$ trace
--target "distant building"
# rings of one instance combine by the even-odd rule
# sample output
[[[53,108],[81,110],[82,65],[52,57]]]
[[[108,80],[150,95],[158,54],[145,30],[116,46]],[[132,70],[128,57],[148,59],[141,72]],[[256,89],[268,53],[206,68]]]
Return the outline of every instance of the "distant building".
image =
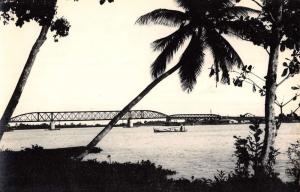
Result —
[[[233,119],[229,119],[228,122],[230,124],[237,124],[238,122],[238,121]]]
[[[248,120],[242,120],[241,123],[250,123],[252,121]]]
[[[254,117],[256,116],[250,113],[245,113],[247,114],[241,114],[240,117]]]

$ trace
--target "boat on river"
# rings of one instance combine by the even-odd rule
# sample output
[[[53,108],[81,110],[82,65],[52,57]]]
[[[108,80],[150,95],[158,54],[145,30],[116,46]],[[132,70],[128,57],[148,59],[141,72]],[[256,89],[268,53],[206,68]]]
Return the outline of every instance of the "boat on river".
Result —
[[[184,126],[179,126],[181,127],[176,127],[160,128],[153,128],[154,133],[158,133],[173,132],[187,132],[187,128],[186,130]]]

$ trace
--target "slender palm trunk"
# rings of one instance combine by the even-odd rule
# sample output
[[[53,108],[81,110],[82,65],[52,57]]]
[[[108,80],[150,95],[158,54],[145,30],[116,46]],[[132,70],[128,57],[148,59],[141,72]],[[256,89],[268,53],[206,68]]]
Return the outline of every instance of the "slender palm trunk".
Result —
[[[119,112],[106,126],[87,146],[85,151],[83,153],[76,157],[76,159],[81,159],[88,155],[90,150],[98,144],[103,138],[123,116],[133,108],[139,101],[143,99],[143,97],[149,93],[157,84],[170,75],[178,69],[179,69],[180,65],[178,64],[160,76],[151,83],[137,96]]]
[[[268,68],[266,84],[265,108],[265,132],[264,143],[262,151],[261,159],[261,163],[264,169],[265,169],[268,163],[270,150],[273,145],[275,141],[276,131],[276,123],[274,107],[275,108],[276,93],[277,83],[276,85],[279,50],[281,35],[281,31],[282,9],[282,4],[281,0],[275,0],[278,6],[278,10],[277,15],[273,24],[273,40],[270,46],[270,50]]]
[[[27,80],[36,57],[40,49],[40,48],[46,40],[46,36],[49,29],[49,26],[43,26],[38,37],[31,50],[27,60],[20,77],[16,86],[13,93],[0,121],[0,141],[2,137],[13,113],[18,103],[22,93]]]

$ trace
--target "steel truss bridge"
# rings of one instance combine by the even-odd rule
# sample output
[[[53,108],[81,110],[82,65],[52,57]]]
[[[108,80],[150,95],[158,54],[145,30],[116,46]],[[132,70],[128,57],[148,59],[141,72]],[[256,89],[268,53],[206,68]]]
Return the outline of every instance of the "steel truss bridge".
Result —
[[[93,121],[110,120],[114,118],[120,111],[63,111],[61,112],[32,112],[19,115],[15,116],[10,119],[10,123],[26,123],[49,122],[51,126],[55,127],[55,122],[73,121]],[[226,116],[222,116],[215,114],[178,114],[168,115],[157,111],[147,110],[133,110],[126,113],[120,120],[127,120],[127,125],[131,127],[131,120],[138,119],[163,119],[167,122],[174,120],[218,120],[230,119],[240,122],[247,120],[263,119],[263,117],[248,116],[232,117]]]
[[[120,111],[66,111],[62,112],[34,112],[22,114],[11,118],[10,123],[33,122],[47,122],[72,121],[91,121],[106,120],[110,120],[116,116],[119,112]],[[127,112],[122,118],[122,120],[135,119],[165,119],[169,116],[160,112],[149,110],[134,110]]]
[[[42,122],[49,122],[72,121],[91,121],[106,120],[110,120],[116,116],[120,111],[63,111],[61,112],[32,112],[19,115],[15,116],[10,119],[10,123],[24,123],[29,122],[27,123]],[[166,119],[166,121],[176,120],[181,119],[214,119],[218,120],[222,117],[220,115],[212,114],[181,114],[167,115],[163,113],[155,111],[149,110],[133,110],[128,112],[123,116],[121,120],[144,119]]]

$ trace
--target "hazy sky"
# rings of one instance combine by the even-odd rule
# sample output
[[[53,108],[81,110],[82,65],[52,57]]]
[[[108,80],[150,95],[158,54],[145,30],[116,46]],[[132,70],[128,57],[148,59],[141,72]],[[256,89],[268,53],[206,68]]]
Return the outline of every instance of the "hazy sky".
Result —
[[[118,110],[122,108],[151,82],[150,66],[159,53],[151,50],[150,43],[155,40],[171,33],[176,28],[155,25],[141,26],[135,24],[136,19],[140,16],[157,8],[179,9],[174,0],[155,1],[143,0],[117,0],[113,3],[107,3],[100,7],[98,0],[80,1],[75,3],[71,0],[60,0],[58,6],[58,16],[64,16],[71,24],[70,35],[65,38],[60,39],[58,43],[54,43],[52,34],[48,33],[48,39],[38,55],[14,115],[27,112],[40,111],[89,110]],[[208,69],[213,61],[207,52],[204,69],[200,76],[193,92],[189,93],[182,91],[177,73],[167,78],[150,92],[134,109],[150,109],[169,114],[182,113],[209,113],[210,111],[224,115],[237,115],[247,112],[262,115],[264,111],[264,98],[252,92],[250,85],[240,88],[218,84],[216,88],[214,79],[208,77]],[[32,46],[40,31],[40,27],[36,23],[25,24],[21,29],[12,25],[0,26],[0,113],[2,113],[9,100]],[[245,64],[255,65],[255,72],[265,77],[268,57],[265,51],[261,47],[256,47],[250,43],[231,38],[229,40],[240,55]],[[279,89],[279,102],[290,98],[294,93],[289,90],[290,86],[299,82],[299,77],[295,77]],[[286,113],[295,108],[296,102],[286,107]],[[174,65],[178,59],[177,55],[170,66]]]

